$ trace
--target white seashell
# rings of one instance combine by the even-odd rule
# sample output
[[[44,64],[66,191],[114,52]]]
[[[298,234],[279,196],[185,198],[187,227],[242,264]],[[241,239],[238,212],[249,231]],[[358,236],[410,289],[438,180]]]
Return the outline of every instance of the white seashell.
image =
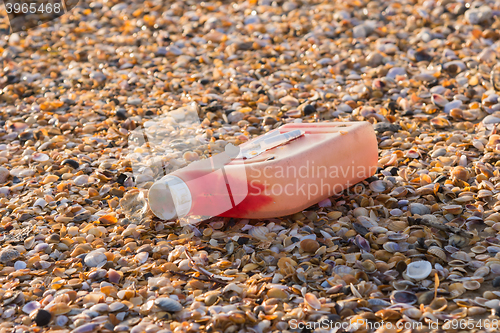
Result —
[[[384,182],[381,180],[378,180],[371,182],[369,186],[372,191],[375,192],[382,192],[386,190],[386,186]]]
[[[16,261],[14,264],[14,269],[17,270],[25,269],[27,266],[27,264],[25,262],[21,261]]]
[[[31,301],[23,306],[22,311],[25,313],[29,314],[34,311],[39,309],[41,306],[39,302],[37,301]]]
[[[439,94],[432,94],[431,99],[431,100],[434,105],[444,107],[449,101],[443,96]]]
[[[432,268],[432,266],[430,262],[426,261],[416,261],[409,264],[408,265],[406,271],[406,275],[410,278],[416,280],[422,280],[428,277],[431,272]]]
[[[32,160],[38,162],[44,162],[49,160],[50,159],[48,155],[43,153],[34,153],[32,156]]]
[[[378,225],[378,223],[374,220],[368,217],[364,216],[359,216],[357,219],[360,224],[364,227],[369,229],[370,228],[377,227]]]
[[[304,297],[304,300],[306,304],[313,308],[317,310],[320,310],[321,308],[321,304],[320,302],[315,295],[311,293],[307,293]]]
[[[171,298],[163,297],[155,300],[155,305],[159,307],[161,309],[168,312],[177,312],[182,310],[183,306],[177,301]]]
[[[63,327],[69,321],[68,317],[64,315],[60,315],[55,318],[55,324],[58,326]]]
[[[137,254],[136,253],[135,259],[140,263],[138,264],[142,264],[146,262],[149,256],[149,253],[147,252],[141,252]]]
[[[85,256],[85,260],[84,261],[87,266],[94,267],[101,267],[105,265],[107,261],[107,258],[105,254],[100,251],[95,250],[89,253]]]
[[[37,206],[43,208],[47,205],[47,203],[44,199],[40,198],[36,200],[33,206],[35,207]]]
[[[480,288],[481,286],[481,284],[477,281],[472,280],[470,281],[465,281],[463,284],[464,288],[468,290],[476,290]]]
[[[462,105],[462,101],[458,100],[454,100],[450,102],[445,104],[444,108],[444,112],[447,113],[449,113],[452,109],[456,108],[460,108]]]
[[[256,226],[249,230],[248,234],[255,238],[259,240],[266,241],[268,240],[269,229],[267,227],[263,226]]]

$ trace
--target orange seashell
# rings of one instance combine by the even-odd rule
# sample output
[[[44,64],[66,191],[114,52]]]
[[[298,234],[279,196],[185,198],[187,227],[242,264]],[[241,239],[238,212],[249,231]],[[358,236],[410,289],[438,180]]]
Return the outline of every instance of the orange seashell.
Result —
[[[116,224],[117,222],[117,218],[113,215],[109,214],[105,214],[107,215],[102,216],[98,219],[100,223],[101,223],[104,225],[109,225]]]

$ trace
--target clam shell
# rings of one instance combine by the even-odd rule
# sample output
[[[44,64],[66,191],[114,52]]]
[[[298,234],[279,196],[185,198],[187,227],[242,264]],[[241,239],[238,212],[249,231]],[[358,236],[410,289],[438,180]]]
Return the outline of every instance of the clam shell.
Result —
[[[476,254],[480,254],[486,252],[486,247],[485,247],[481,245],[477,245],[473,247],[472,246],[471,251]]]
[[[410,278],[416,280],[422,280],[428,277],[431,272],[432,268],[432,266],[430,262],[426,261],[416,261],[411,263],[407,265],[406,275]]]
[[[183,306],[177,301],[171,298],[166,297],[162,297],[155,300],[154,304],[161,309],[168,312],[177,312],[182,310]]]
[[[458,205],[447,205],[441,207],[443,211],[443,214],[450,214],[457,215],[461,213],[462,211],[462,206]]]
[[[310,293],[306,293],[305,297],[304,295],[304,300],[307,305],[314,309],[319,310],[321,309],[321,304],[320,302],[314,294]]]
[[[394,231],[397,232],[405,230],[408,226],[408,223],[404,221],[398,220],[392,220],[388,222],[387,225],[388,230]]]
[[[463,284],[464,288],[468,290],[476,290],[480,288],[481,286],[481,284],[477,281],[472,280],[470,281],[465,281]]]
[[[401,248],[399,244],[394,242],[387,242],[383,244],[383,248],[387,251],[392,253],[401,251]]]
[[[469,255],[465,252],[463,251],[459,251],[452,254],[451,255],[452,258],[466,262],[472,261]]]
[[[256,226],[254,227],[248,231],[248,234],[257,239],[262,241],[266,241],[268,238],[269,230],[267,227],[263,226]]]
[[[362,250],[366,252],[370,252],[370,245],[368,241],[363,237],[359,235],[358,234],[355,238],[354,243]]]
[[[390,295],[391,302],[396,304],[399,303],[410,304],[414,304],[416,303],[418,299],[416,295],[412,292],[404,291],[395,291]]]
[[[428,250],[427,252],[435,256],[444,261],[448,260],[447,259],[446,254],[440,247],[435,246],[431,246]]]
[[[422,312],[418,309],[414,307],[410,307],[412,308],[408,308],[402,311],[402,313],[410,318],[418,320],[421,318],[422,314]]]
[[[436,311],[442,311],[446,309],[448,303],[446,299],[443,297],[437,297],[439,298],[435,298],[429,305],[430,308]]]
[[[399,241],[406,240],[409,236],[408,234],[398,233],[392,233],[387,235],[389,240],[394,241]]]
[[[384,192],[386,189],[386,184],[381,180],[377,180],[372,182],[371,182],[369,186],[372,191],[375,192]]]
[[[466,290],[462,283],[457,282],[457,283],[450,284],[449,289],[450,295],[453,299],[454,298],[461,296]]]

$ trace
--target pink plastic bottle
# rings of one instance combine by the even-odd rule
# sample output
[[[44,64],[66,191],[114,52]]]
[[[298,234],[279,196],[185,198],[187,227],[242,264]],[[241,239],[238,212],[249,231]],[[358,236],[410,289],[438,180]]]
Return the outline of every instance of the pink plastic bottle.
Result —
[[[204,160],[195,162],[160,179],[149,189],[149,200],[150,208],[156,216],[165,220],[188,216],[254,218],[258,219],[282,216],[296,213],[373,175],[377,169],[378,149],[376,137],[371,124],[366,122],[299,123],[288,124],[236,147],[228,145],[225,152]]]

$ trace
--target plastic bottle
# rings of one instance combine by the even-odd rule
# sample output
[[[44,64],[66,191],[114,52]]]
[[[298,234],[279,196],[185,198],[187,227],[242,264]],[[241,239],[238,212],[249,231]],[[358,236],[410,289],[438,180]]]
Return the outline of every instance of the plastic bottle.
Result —
[[[254,218],[269,218],[293,214],[346,189],[373,175],[377,169],[378,149],[376,137],[370,122],[332,122],[330,123],[301,123],[287,124],[243,144],[237,147],[230,145],[226,146],[226,151],[210,158],[192,163],[188,166],[165,176],[153,184],[149,191],[149,205],[154,214],[160,218],[167,220],[188,216]]]

